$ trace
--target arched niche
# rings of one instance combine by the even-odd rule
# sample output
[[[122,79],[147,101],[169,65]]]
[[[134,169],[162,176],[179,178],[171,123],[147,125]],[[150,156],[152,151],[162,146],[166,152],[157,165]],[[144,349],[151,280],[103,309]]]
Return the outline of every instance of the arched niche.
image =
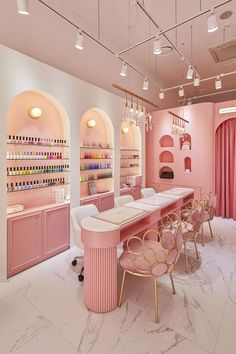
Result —
[[[168,166],[163,166],[159,171],[159,176],[160,178],[169,179],[174,179],[174,173],[172,169],[173,168],[171,168]]]
[[[159,156],[159,161],[161,162],[168,163],[172,163],[174,162],[174,158],[172,153],[170,151],[164,150],[166,151],[162,151]]]
[[[174,146],[174,142],[173,138],[169,135],[164,135],[160,138],[159,142],[161,147],[172,147]]]
[[[7,183],[9,188],[12,184],[15,188],[17,182],[17,190],[8,190],[8,205],[17,204],[22,204],[27,208],[49,204],[55,202],[55,196],[52,189],[63,189],[65,197],[69,196],[69,144],[70,136],[69,119],[63,107],[55,98],[44,92],[40,91],[24,91],[16,96],[10,104],[7,117],[7,154],[8,158],[7,165],[8,173],[11,168],[15,170],[15,174],[8,175]],[[33,107],[40,108],[42,115],[34,120],[30,115],[28,110]]]
[[[179,139],[180,149],[181,150],[191,150],[191,138],[190,134],[186,133],[183,133]]]
[[[189,157],[185,157],[184,160],[184,168],[185,172],[191,172],[192,167],[191,166],[191,158]]]
[[[114,187],[113,178],[114,131],[112,123],[108,115],[101,109],[95,107],[86,111],[82,117],[80,123],[80,193],[82,197],[92,194],[105,192],[109,191],[113,191]]]
[[[128,183],[128,177],[132,178],[133,176],[137,176],[141,174],[141,132],[139,126],[133,125],[128,124],[127,122],[123,122],[120,129],[120,179],[121,187]]]

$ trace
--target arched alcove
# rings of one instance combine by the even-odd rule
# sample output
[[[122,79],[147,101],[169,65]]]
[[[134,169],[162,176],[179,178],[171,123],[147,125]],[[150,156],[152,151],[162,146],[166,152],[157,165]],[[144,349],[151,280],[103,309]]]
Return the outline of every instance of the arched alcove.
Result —
[[[161,178],[168,179],[172,179],[174,178],[174,174],[173,170],[169,167],[167,166],[163,166],[159,171],[159,177]]]
[[[127,182],[128,177],[137,176],[141,174],[141,132],[139,126],[133,125],[123,122],[121,126],[120,133],[120,183],[122,188]]]
[[[191,150],[192,146],[191,145],[191,138],[190,134],[186,133],[184,133],[184,135],[183,133],[179,139],[180,150]]]
[[[185,157],[184,160],[184,168],[185,172],[191,172],[192,169],[191,164],[191,158],[189,157]]]
[[[161,147],[172,147],[174,146],[174,142],[173,138],[169,135],[164,135],[160,138],[159,142]]]
[[[25,91],[16,96],[11,103],[9,107],[7,119],[7,187],[8,205],[22,204],[27,208],[54,203],[56,198],[60,195],[62,200],[69,195],[69,119],[64,109],[58,101],[46,93],[35,91]],[[38,108],[41,113],[37,119],[32,115],[31,108]]]
[[[159,161],[161,162],[168,163],[172,163],[174,162],[174,158],[172,153],[170,151],[164,150],[166,151],[162,151],[159,156]]]
[[[80,193],[82,197],[92,194],[100,193],[109,191],[113,191],[113,175],[114,133],[113,126],[109,117],[105,112],[97,108],[91,108],[82,116],[80,124]]]

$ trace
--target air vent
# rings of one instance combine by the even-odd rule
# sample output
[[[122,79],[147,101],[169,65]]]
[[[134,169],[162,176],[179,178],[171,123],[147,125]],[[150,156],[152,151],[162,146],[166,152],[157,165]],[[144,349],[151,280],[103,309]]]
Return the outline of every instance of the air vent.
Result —
[[[232,40],[224,43],[215,47],[211,48],[209,48],[209,50],[213,58],[216,63],[224,62],[230,60],[236,59],[236,38]]]

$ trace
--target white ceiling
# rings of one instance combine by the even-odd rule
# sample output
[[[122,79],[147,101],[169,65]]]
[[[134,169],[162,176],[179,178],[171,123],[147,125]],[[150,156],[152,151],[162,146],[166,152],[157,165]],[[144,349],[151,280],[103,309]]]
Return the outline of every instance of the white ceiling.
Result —
[[[47,8],[37,0],[29,0],[30,17],[17,14],[15,0],[1,0],[0,23],[0,42],[23,53],[110,91],[117,93],[111,86],[113,82],[132,90],[158,103],[160,107],[176,105],[178,103],[177,90],[173,94],[169,93],[165,102],[159,101],[157,88],[152,85],[146,93],[141,89],[143,78],[135,72],[130,69],[127,77],[123,78],[119,75],[121,63],[116,57],[88,38],[85,38],[85,48],[82,52],[75,48],[76,29]],[[96,38],[98,37],[98,3],[100,3],[100,40],[114,51],[118,52],[156,33],[156,29],[143,12],[137,6],[133,0],[43,0],[49,5]],[[225,41],[231,40],[236,37],[236,0],[232,0],[229,4],[217,9],[218,23],[219,30],[211,34],[207,32],[206,14],[167,33],[168,37],[174,42],[182,53],[196,68],[202,78],[236,70],[236,61],[226,62],[222,64],[215,64],[207,48],[223,43],[223,31],[225,27]],[[154,56],[152,52],[153,46],[153,40],[124,54],[123,58],[160,84],[164,88],[181,84],[188,81],[184,77],[186,67],[174,50],[169,56]],[[140,0],[161,28],[165,29],[175,24],[175,18],[177,14],[177,23],[199,13],[201,2],[202,10],[210,8],[224,0],[176,0],[177,6],[177,13],[175,13],[175,0]],[[214,80],[200,85],[198,89],[194,89],[192,85],[186,89],[186,96],[215,92]],[[223,78],[223,85],[222,90],[236,88],[236,75],[229,78]],[[235,93],[213,96],[205,100],[209,101],[217,101],[236,98],[236,90]],[[227,10],[233,10],[233,15],[227,20],[220,20],[218,15]],[[191,59],[191,30],[192,25],[193,41],[193,51]],[[164,38],[162,44],[169,44]]]

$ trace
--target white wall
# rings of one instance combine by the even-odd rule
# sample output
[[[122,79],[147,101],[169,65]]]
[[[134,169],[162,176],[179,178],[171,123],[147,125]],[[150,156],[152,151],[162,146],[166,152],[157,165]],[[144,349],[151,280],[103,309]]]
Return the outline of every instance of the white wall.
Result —
[[[0,121],[0,209],[0,280],[5,279],[6,275],[6,256],[7,252],[6,243],[6,123],[8,108],[11,102],[16,95],[27,90],[42,91],[52,96],[59,101],[65,110],[70,120],[70,145],[71,149],[70,153],[71,159],[70,163],[71,201],[72,207],[79,204],[80,194],[80,161],[79,157],[80,135],[80,120],[85,112],[89,109],[95,107],[102,109],[111,119],[114,129],[114,166],[115,194],[118,195],[120,183],[119,177],[120,173],[119,164],[119,142],[121,119],[123,108],[123,102],[122,98],[102,89],[81,80],[40,62],[1,45],[0,46]],[[145,160],[144,144],[143,144],[142,164],[144,173]],[[144,143],[144,136],[142,131],[142,139]]]

